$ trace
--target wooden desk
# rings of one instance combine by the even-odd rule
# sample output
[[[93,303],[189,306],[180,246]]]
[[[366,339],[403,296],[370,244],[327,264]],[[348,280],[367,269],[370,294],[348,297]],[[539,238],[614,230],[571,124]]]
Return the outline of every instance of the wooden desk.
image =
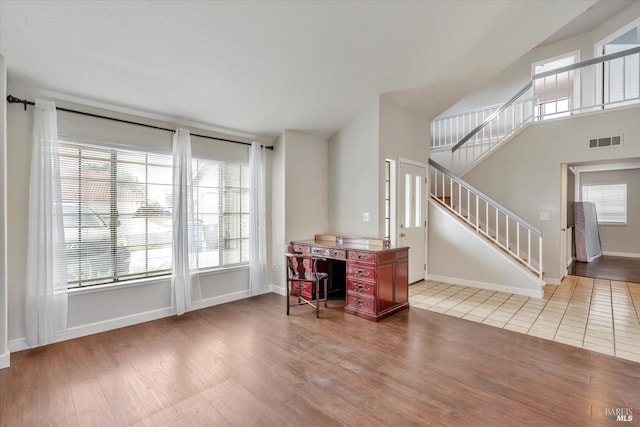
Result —
[[[345,293],[346,302],[345,307],[345,312],[370,320],[376,321],[409,307],[408,290],[408,247],[397,247],[385,248],[375,245],[348,243],[340,244],[322,241],[309,240],[291,242],[294,251],[346,262]]]

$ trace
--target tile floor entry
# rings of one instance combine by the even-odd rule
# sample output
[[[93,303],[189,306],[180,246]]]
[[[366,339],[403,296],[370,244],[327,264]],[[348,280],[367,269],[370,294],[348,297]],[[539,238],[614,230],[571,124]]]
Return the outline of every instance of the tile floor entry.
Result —
[[[433,311],[566,344],[634,361],[640,363],[640,284],[636,283],[590,278],[578,276],[567,276],[559,286],[550,285],[544,286],[544,297],[539,299],[508,293],[431,281],[423,281],[409,286],[410,307]]]

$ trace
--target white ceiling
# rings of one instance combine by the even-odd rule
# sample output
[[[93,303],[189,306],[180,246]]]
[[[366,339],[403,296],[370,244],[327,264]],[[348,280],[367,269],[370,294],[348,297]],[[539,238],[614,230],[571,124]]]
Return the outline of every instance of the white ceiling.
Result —
[[[596,0],[466,1],[242,1],[157,2],[135,1],[33,1],[4,1],[0,1],[0,52],[6,60],[11,88],[32,86],[45,89],[60,99],[81,100],[91,105],[107,105],[115,109],[129,109],[218,128],[240,131],[270,140],[286,129],[313,131],[328,136],[380,93],[430,119],[458,100],[464,94],[530,50],[591,6]]]

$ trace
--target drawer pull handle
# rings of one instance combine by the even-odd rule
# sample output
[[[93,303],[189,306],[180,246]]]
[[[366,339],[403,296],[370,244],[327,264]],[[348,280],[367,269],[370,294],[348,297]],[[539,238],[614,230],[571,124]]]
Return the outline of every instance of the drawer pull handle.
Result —
[[[366,270],[362,270],[358,269],[356,270],[355,271],[355,275],[358,277],[366,277],[370,276],[370,271]]]

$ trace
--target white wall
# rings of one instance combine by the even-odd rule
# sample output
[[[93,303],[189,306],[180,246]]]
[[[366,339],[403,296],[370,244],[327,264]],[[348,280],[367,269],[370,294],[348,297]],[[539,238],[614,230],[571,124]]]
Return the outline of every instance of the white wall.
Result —
[[[328,141],[321,137],[297,131],[287,130],[274,142],[272,182],[273,199],[271,211],[272,223],[272,282],[274,291],[283,293],[285,280],[284,245],[290,241],[311,239],[317,234],[330,232],[328,218]]]
[[[554,121],[541,122],[531,125],[508,143],[503,146],[465,176],[467,181],[541,229],[544,241],[543,264],[546,280],[550,283],[560,280],[560,215],[561,197],[560,192],[562,163],[595,162],[603,160],[616,160],[640,157],[640,106],[592,114],[587,114]],[[588,149],[588,140],[596,136],[621,134],[625,136],[624,146],[610,149]],[[540,221],[539,215],[542,210],[550,213],[550,221]]]
[[[380,160],[379,151],[379,104],[377,98],[373,100],[329,139],[329,224],[332,232],[340,235],[370,237],[378,237],[380,233],[380,222],[384,219],[380,210],[380,182],[383,176],[379,164]],[[370,221],[363,221],[363,212],[370,213]]]
[[[499,249],[442,208],[439,204],[429,201],[429,240],[428,279],[501,291],[540,298],[543,294],[541,281],[532,274],[527,272],[515,261]]]
[[[580,188],[586,184],[627,184],[627,223],[624,225],[613,225],[601,224],[599,226],[604,254],[623,256],[640,257],[640,169],[626,169],[624,170],[618,170],[591,172],[582,172],[578,175],[580,182]]]
[[[594,57],[594,45],[610,34],[640,17],[640,2],[636,1],[620,13],[596,28],[592,31],[533,49],[496,75],[478,90],[470,94],[446,110],[442,115],[448,115],[486,106],[504,103],[514,95],[531,80],[531,64],[578,50],[580,51],[580,60],[583,61]],[[582,75],[582,83],[586,97],[586,93],[591,90],[589,72]]]
[[[20,105],[8,106],[7,180],[12,183],[7,192],[8,220],[7,241],[11,250],[8,254],[8,324],[11,351],[24,348],[25,324],[24,316],[27,242],[27,220],[33,108],[25,112]],[[142,281],[135,285],[103,286],[71,291],[69,297],[68,338],[89,334],[170,315],[170,277],[164,277],[151,280]],[[170,152],[172,133],[165,132],[59,112],[58,119],[60,135],[128,145],[135,145]],[[233,270],[202,274],[200,279],[203,299],[196,307],[209,306],[249,296],[248,267],[243,267]],[[194,137],[192,146],[194,155],[215,152],[226,158],[248,159],[248,148],[233,144],[225,144]],[[171,128],[179,127],[181,123],[159,122],[119,113],[102,111],[58,101],[57,105],[145,122]],[[22,98],[46,97],[46,93],[26,87],[13,87],[10,83],[9,92]],[[212,134],[208,131],[191,128],[194,133]]]
[[[296,131],[286,130],[285,135],[285,153],[286,158],[284,179],[286,187],[285,205],[286,219],[285,237],[287,241],[313,238],[316,233],[329,233],[328,210],[328,143],[326,139]]]
[[[401,158],[407,159],[427,164],[429,157],[430,121],[401,107],[389,100],[385,96],[381,96],[379,106],[379,157],[378,164],[379,184],[378,191],[380,195],[379,200],[380,223],[377,235],[384,236],[384,214],[385,210],[384,201],[384,162],[386,158],[397,161]]]
[[[7,76],[4,56],[0,55],[0,164],[0,369],[4,368],[9,366],[10,359],[8,343],[8,301],[7,297],[8,289],[7,273],[6,228],[6,186],[7,161],[6,142],[6,125],[7,121],[6,112],[7,104],[5,100],[7,96],[6,78]]]

